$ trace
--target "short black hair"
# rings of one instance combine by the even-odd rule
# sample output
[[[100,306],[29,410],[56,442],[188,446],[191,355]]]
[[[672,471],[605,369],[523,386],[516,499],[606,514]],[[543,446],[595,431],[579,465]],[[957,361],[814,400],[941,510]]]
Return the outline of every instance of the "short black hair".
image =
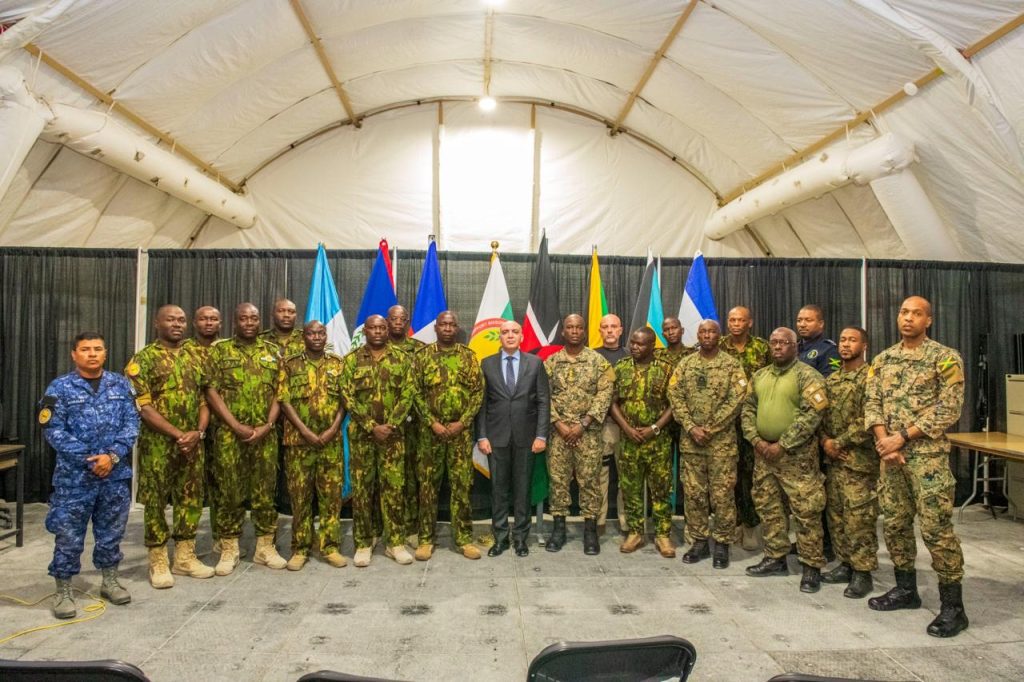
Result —
[[[862,341],[866,344],[870,345],[868,333],[865,329],[859,326],[855,325],[847,325],[842,328],[844,330],[848,329],[852,329],[856,331],[860,334]]]
[[[823,309],[817,304],[812,303],[801,306],[801,310],[808,310],[813,312],[817,314],[818,319],[824,320],[824,316]]]
[[[103,335],[98,332],[92,331],[83,331],[74,337],[71,348],[72,351],[75,351],[81,341],[94,340],[99,340],[103,342],[105,347],[105,339]]]

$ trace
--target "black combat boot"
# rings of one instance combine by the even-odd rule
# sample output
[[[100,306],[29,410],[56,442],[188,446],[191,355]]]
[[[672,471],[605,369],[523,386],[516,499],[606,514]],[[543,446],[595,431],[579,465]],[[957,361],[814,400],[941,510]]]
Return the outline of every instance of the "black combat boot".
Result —
[[[921,600],[917,591],[916,578],[916,570],[903,571],[895,569],[896,586],[881,596],[869,599],[868,604],[871,609],[881,611],[889,611],[901,609],[916,609],[921,607]]]
[[[969,623],[962,601],[962,583],[939,583],[939,590],[941,602],[941,609],[939,615],[927,626],[927,633],[932,636],[946,638],[955,636],[968,627]]]
[[[683,555],[681,559],[683,563],[692,564],[696,563],[710,556],[709,544],[707,538],[697,538]]]
[[[730,557],[729,553],[730,549],[730,544],[720,543],[716,542],[713,553],[713,569],[724,569],[729,567],[730,561]]]
[[[786,557],[777,558],[773,558],[765,556],[757,565],[748,566],[745,570],[746,574],[751,576],[758,577],[777,575],[788,575],[788,570]]]
[[[859,599],[868,595],[873,588],[873,581],[870,571],[863,571],[853,570],[847,587],[844,591],[844,597],[854,599]]]
[[[802,578],[800,584],[800,591],[806,593],[817,593],[820,589],[821,575],[820,568],[804,565]]]
[[[584,553],[587,555],[598,555],[600,552],[600,546],[597,531],[597,526],[596,519],[592,518],[584,518]]]
[[[551,552],[558,552],[564,545],[566,541],[566,520],[564,516],[554,516],[553,529],[545,544],[546,551]]]
[[[842,562],[839,566],[821,575],[822,582],[829,584],[845,584],[850,583],[852,571],[850,564]]]

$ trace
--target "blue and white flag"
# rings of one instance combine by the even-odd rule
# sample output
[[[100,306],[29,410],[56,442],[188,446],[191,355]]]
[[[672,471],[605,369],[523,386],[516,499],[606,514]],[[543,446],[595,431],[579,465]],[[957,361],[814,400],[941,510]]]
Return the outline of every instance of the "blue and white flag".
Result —
[[[397,299],[394,287],[387,242],[382,239],[379,245],[378,253],[367,284],[356,320],[356,327],[353,333],[352,342],[352,348],[361,346],[365,341],[363,334],[363,329],[366,318],[372,315],[380,315],[386,318],[389,308],[397,304]]]
[[[431,238],[426,255],[411,321],[411,328],[413,332],[413,338],[428,344],[436,341],[434,323],[438,315],[447,309],[447,303],[442,280],[435,241]]]
[[[680,307],[678,317],[684,329],[682,342],[687,345],[692,346],[696,344],[698,327],[703,320],[708,319],[719,321],[703,254],[698,251],[695,256],[688,274]]]
[[[318,247],[318,252],[307,301],[305,322],[318,321],[325,325],[327,332],[327,349],[339,355],[346,355],[352,345],[335,284],[329,266],[324,246],[321,242]],[[341,429],[343,442],[344,462],[344,480],[342,492],[342,500],[352,495],[352,484],[349,470],[350,450],[347,431],[348,416]]]
[[[327,328],[328,350],[342,356],[348,353],[351,346],[351,341],[335,284],[329,266],[324,246],[321,242],[318,247],[318,252],[307,301],[305,322],[320,321]]]

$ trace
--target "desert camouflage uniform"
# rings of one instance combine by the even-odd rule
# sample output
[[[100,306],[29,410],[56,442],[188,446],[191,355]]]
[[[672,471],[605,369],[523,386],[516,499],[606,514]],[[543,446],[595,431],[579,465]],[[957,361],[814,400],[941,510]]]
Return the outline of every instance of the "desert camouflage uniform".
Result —
[[[788,497],[797,525],[797,546],[801,562],[808,566],[821,568],[825,565],[821,513],[825,505],[825,492],[818,459],[818,443],[815,437],[824,410],[828,405],[823,378],[816,370],[796,359],[785,367],[767,366],[754,374],[752,390],[742,407],[741,418],[744,436],[753,446],[762,440],[779,443],[783,450],[779,457],[769,462],[758,456],[755,463],[753,497],[762,522],[766,558],[783,558],[789,553],[790,545],[787,530],[784,497]]]
[[[390,344],[385,346],[379,359],[374,360],[369,346],[363,346],[351,352],[344,358],[341,384],[342,396],[350,417],[348,429],[350,441],[350,474],[353,486],[354,537],[356,549],[372,548],[374,535],[373,512],[374,491],[378,488],[383,526],[382,533],[390,547],[404,544],[405,427],[408,414],[412,406],[415,388],[408,355],[396,350]],[[374,426],[387,424],[396,428],[391,438],[384,443],[377,442],[372,435]]]
[[[602,496],[600,483],[603,449],[601,437],[603,422],[609,408],[614,387],[615,374],[610,364],[594,350],[584,347],[574,358],[563,349],[548,358],[544,364],[550,381],[551,397],[551,424],[560,421],[570,425],[579,424],[585,415],[590,415],[592,422],[585,430],[578,446],[570,448],[553,427],[548,447],[547,463],[550,480],[550,511],[553,516],[568,516],[570,501],[570,484],[574,474],[579,486],[579,500],[581,515],[585,518],[598,518],[601,510]]]
[[[178,448],[175,440],[149,427],[143,419],[138,440],[139,454],[138,501],[144,505],[145,544],[149,547],[163,546],[168,540],[168,530],[164,510],[169,499],[173,507],[173,540],[195,540],[203,505],[205,469],[204,445],[201,441],[189,455],[183,454]],[[174,427],[184,432],[199,430],[199,415],[201,407],[205,405],[204,389],[207,382],[206,360],[192,345],[170,350],[156,341],[142,348],[127,364],[124,372],[133,385],[139,410],[148,404]]]
[[[472,543],[472,522],[470,502],[470,490],[473,478],[473,422],[482,402],[484,385],[479,362],[474,352],[461,343],[445,350],[435,342],[419,350],[414,356],[414,371],[417,384],[415,403],[420,429],[419,442],[421,449],[418,459],[417,476],[419,483],[418,516],[418,533],[420,545],[433,544],[438,510],[438,497],[444,473],[447,468],[450,486],[450,512],[452,536],[456,547]],[[431,426],[435,421],[445,425],[458,421],[467,428],[450,440],[442,440],[433,433]]]
[[[855,370],[847,371],[841,368],[826,378],[825,386],[830,406],[824,414],[820,430],[822,438],[834,439],[847,456],[844,461],[826,457],[826,475],[827,517],[837,559],[858,571],[871,571],[877,568],[877,534],[879,458],[874,450],[872,436],[864,427],[864,394],[868,365],[864,364]]]
[[[340,527],[341,495],[344,479],[342,440],[340,434],[323,446],[309,444],[294,425],[285,416],[283,435],[285,473],[291,501],[293,519],[291,545],[293,552],[308,553],[314,542],[313,505],[314,493],[317,500],[320,525],[318,549],[324,556],[339,549],[341,537]],[[284,359],[278,375],[277,397],[280,404],[291,406],[303,424],[318,435],[329,429],[339,412],[343,410],[340,386],[342,358],[334,353],[326,353],[318,360],[311,359],[304,352]]]
[[[245,500],[249,501],[253,524],[258,536],[275,534],[278,514],[275,505],[278,458],[278,442],[273,431],[256,443],[244,443],[214,415],[214,448],[212,454],[218,508],[216,534],[225,540],[240,537],[245,515]],[[215,388],[232,414],[240,423],[255,427],[266,423],[276,390],[279,348],[260,337],[248,344],[233,338],[216,343],[209,351],[210,387]]]
[[[681,479],[686,500],[686,522],[690,537],[697,540],[713,537],[717,543],[731,544],[736,523],[734,492],[736,477],[737,438],[735,424],[736,417],[748,391],[748,381],[740,363],[728,354],[720,351],[712,358],[705,358],[698,352],[681,360],[672,375],[669,394],[676,421],[681,425]],[[702,427],[711,434],[707,445],[698,445],[688,433],[695,427]],[[714,531],[709,527],[709,516],[713,510],[715,518]]]
[[[916,544],[913,532],[914,516],[918,516],[923,540],[932,556],[932,565],[941,583],[956,583],[962,580],[964,572],[963,554],[952,524],[955,478],[950,470],[948,458],[951,446],[944,432],[959,420],[964,398],[964,376],[960,353],[927,338],[919,348],[905,349],[900,342],[875,357],[868,372],[865,395],[865,428],[881,424],[892,434],[916,425],[927,437],[911,441],[901,449],[907,463],[902,466],[886,466],[881,478],[880,495],[885,543],[896,569],[904,571],[913,570],[916,556]]]
[[[738,440],[737,481],[735,488],[735,498],[738,522],[750,529],[759,525],[760,521],[752,497],[753,474],[755,462],[755,455],[751,445],[743,436],[741,423],[738,419],[736,425]],[[724,335],[720,341],[720,348],[734,357],[740,362],[749,381],[756,371],[766,366],[771,362],[770,349],[765,338],[750,335],[742,351],[735,348],[730,335]]]
[[[644,508],[643,493],[645,481],[649,489],[656,535],[662,538],[670,535],[672,511],[670,502],[672,482],[671,437],[666,428],[651,440],[639,445],[627,437],[622,437],[622,450],[619,460],[620,485],[623,491],[626,514],[632,533],[643,534],[646,515]],[[668,392],[672,369],[670,362],[656,357],[645,365],[638,365],[630,356],[615,365],[615,399],[627,422],[635,428],[649,426],[657,421],[669,406]]]

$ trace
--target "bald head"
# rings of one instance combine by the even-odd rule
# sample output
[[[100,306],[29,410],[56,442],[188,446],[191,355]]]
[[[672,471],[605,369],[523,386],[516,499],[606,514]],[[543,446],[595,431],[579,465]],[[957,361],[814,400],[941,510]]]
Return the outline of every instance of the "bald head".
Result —
[[[260,330],[260,316],[258,308],[253,304],[249,302],[245,302],[237,305],[234,312],[234,330],[236,338],[245,342],[250,342],[255,339]]]
[[[616,349],[620,348],[620,340],[623,332],[621,320],[616,314],[607,314],[600,319],[599,326],[599,332],[602,338],[603,346],[609,349]]]
[[[154,327],[157,338],[161,344],[170,347],[177,347],[184,339],[187,326],[187,319],[184,310],[176,305],[163,305],[158,309],[154,319]]]
[[[727,317],[727,328],[730,335],[735,341],[745,341],[751,332],[753,323],[750,310],[744,306],[736,306],[729,311]]]
[[[209,345],[219,337],[222,323],[222,317],[220,311],[216,308],[212,306],[201,306],[195,310],[192,322],[195,332],[197,340],[203,345]]]
[[[392,341],[402,341],[407,337],[410,323],[410,317],[407,310],[404,306],[395,304],[388,309],[386,322],[389,336]]]
[[[920,296],[910,296],[902,304],[898,316],[899,331],[904,345],[915,346],[920,343],[927,337],[927,333],[932,323],[932,306],[928,300]]]
[[[286,335],[291,333],[295,327],[297,316],[297,310],[294,302],[286,298],[278,298],[275,302],[272,316],[274,329],[281,335]]]
[[[773,363],[777,366],[783,366],[787,365],[795,359],[798,351],[797,346],[797,335],[795,331],[789,328],[781,327],[774,330],[769,339],[769,345]]]

